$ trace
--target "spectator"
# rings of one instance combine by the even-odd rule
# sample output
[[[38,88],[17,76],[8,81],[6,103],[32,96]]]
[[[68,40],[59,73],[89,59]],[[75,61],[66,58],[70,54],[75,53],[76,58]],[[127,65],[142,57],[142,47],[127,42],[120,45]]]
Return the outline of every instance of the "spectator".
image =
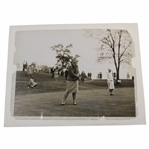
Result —
[[[29,87],[33,88],[37,86],[37,84],[34,80],[34,76],[31,76],[29,81],[28,88],[31,88]]]
[[[23,66],[23,71],[25,71],[25,69],[26,63],[24,59]]]
[[[84,81],[86,77],[87,79],[87,77],[84,71],[83,70],[81,74],[81,78],[82,84]]]

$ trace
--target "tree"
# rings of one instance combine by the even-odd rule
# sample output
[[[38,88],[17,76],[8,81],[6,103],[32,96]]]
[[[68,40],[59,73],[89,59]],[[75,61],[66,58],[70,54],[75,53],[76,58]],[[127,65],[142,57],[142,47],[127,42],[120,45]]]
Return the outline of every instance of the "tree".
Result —
[[[66,68],[67,67],[69,62],[72,60],[73,56],[71,54],[70,48],[74,47],[71,45],[73,44],[70,44],[65,47],[61,44],[57,44],[59,45],[55,45],[50,48],[55,51],[56,51],[56,55],[57,53],[56,57],[57,61],[56,66],[60,69]],[[75,55],[76,58],[81,56],[79,56],[79,55]]]
[[[133,57],[132,46],[132,39],[128,31],[124,30],[114,30],[109,29],[105,30],[86,30],[88,35],[93,38],[98,40],[98,47],[97,49],[99,53],[97,61],[100,62],[107,61],[114,62],[115,67],[117,75],[117,80],[119,80],[119,73],[121,64],[124,63],[130,65],[131,65],[131,58]]]
[[[49,69],[48,66],[44,65],[39,66],[43,69],[40,70],[42,71],[40,72],[49,73]]]
[[[35,69],[37,64],[35,63],[37,62],[33,62],[29,65],[31,66]]]

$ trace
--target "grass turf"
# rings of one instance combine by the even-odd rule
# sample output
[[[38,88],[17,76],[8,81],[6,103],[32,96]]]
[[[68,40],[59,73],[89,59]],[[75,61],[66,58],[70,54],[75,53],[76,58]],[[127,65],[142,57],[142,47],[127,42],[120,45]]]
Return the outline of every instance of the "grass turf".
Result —
[[[80,82],[80,90],[77,96],[77,105],[72,105],[72,98],[70,94],[64,106],[61,105],[61,101],[63,97],[65,88],[65,81],[64,77],[60,77],[57,79],[51,78],[49,74],[43,73],[34,73],[36,83],[38,83],[36,88],[30,89],[26,88],[30,77],[25,76],[25,72],[17,72],[16,79],[16,91],[14,109],[14,116],[36,116],[40,117],[47,116],[52,116],[56,117],[61,116],[82,117],[97,117],[101,116],[112,117],[135,117],[136,115],[134,91],[134,85],[132,80],[122,80],[122,83],[118,85],[114,91],[114,96],[109,96],[107,86],[106,80],[98,80],[86,81],[83,83]],[[88,88],[92,88],[98,94],[96,94]]]
[[[34,73],[35,82],[37,83],[37,87],[36,87],[32,89],[30,88],[29,90],[27,87],[30,77],[26,76],[25,77],[25,72],[18,71],[16,75],[16,85],[15,94],[18,95],[28,94],[37,93],[55,92],[65,91],[65,86],[66,82],[65,77],[59,76],[59,78],[58,79],[52,78],[51,79],[50,74],[46,73]],[[79,90],[97,89],[106,89],[107,87],[107,81],[105,80],[95,79],[97,80],[88,80],[83,83],[79,82]],[[134,83],[133,80],[122,80],[122,83],[115,85],[116,88],[127,87],[134,87]]]

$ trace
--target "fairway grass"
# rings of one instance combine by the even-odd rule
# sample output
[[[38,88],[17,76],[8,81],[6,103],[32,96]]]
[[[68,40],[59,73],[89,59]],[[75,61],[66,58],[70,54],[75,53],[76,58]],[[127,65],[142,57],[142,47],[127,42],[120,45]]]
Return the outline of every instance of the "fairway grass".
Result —
[[[77,105],[73,105],[73,103],[71,93],[68,97],[66,101],[66,105],[61,105],[61,101],[63,97],[64,93],[65,92],[57,92],[43,93],[24,95],[16,95],[15,102],[14,111],[14,115],[17,116],[36,116],[41,117],[39,116],[64,117],[99,117],[103,116],[110,117],[134,117],[136,116],[136,112],[134,94],[134,88],[119,88],[114,90],[114,96],[109,96],[108,91],[109,90],[103,89],[94,90],[99,93],[98,94],[94,94],[91,90],[81,90],[77,95]]]

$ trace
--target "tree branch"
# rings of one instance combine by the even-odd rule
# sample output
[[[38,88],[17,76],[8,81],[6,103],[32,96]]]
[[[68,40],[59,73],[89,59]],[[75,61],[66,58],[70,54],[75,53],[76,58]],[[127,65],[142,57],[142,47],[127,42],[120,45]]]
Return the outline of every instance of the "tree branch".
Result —
[[[131,45],[131,40],[128,45],[126,45],[128,46],[123,48],[125,49],[120,56],[120,60],[124,54],[130,45]]]
[[[90,35],[88,36],[90,36],[95,39],[98,39],[99,41],[99,38],[93,36],[93,32],[92,34],[88,32],[88,30],[85,31]]]
[[[105,37],[99,41],[101,41],[101,42],[107,45],[111,48],[112,48],[112,44],[109,43],[112,43],[108,40],[109,39]]]
[[[97,61],[100,62],[104,60],[106,61],[107,60],[112,60],[113,58],[109,56],[102,56],[98,57]]]
[[[120,62],[121,62],[128,59],[129,60],[133,57],[126,57],[128,58],[121,59]]]
[[[109,30],[111,39],[112,39],[112,43],[110,39],[109,39],[111,43],[111,44],[113,47],[114,49],[115,43],[115,42],[111,32],[111,30]]]
[[[121,42],[122,32],[121,29],[118,33],[119,38],[118,41],[118,68],[120,65],[120,54]]]

